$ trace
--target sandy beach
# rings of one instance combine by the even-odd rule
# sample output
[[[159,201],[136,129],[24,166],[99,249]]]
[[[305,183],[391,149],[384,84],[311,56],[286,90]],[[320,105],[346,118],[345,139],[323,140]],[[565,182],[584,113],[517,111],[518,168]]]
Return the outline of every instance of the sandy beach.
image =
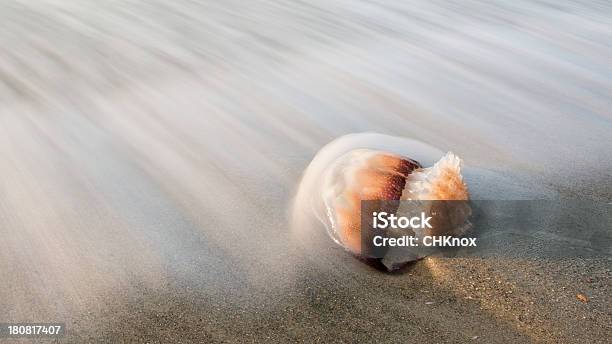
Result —
[[[387,273],[359,261],[327,238],[322,224],[308,228],[317,244],[304,243],[292,230],[289,215],[302,173],[320,148],[344,134],[370,132],[409,138],[443,151],[453,151],[465,160],[464,175],[473,199],[573,199],[612,203],[612,26],[612,6],[604,1],[497,1],[493,2],[411,1],[53,1],[2,1],[0,12],[0,322],[66,322],[66,336],[56,342],[234,342],[605,343],[612,335],[611,257],[531,259],[426,258],[397,273]]]

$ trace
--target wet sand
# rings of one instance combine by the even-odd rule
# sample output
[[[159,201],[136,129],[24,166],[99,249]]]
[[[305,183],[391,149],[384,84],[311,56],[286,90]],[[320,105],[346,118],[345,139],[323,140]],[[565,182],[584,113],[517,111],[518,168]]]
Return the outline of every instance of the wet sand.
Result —
[[[328,341],[453,342],[603,342],[611,336],[610,259],[424,259],[395,274],[384,273],[351,257],[327,238],[323,227],[312,226],[315,245],[306,245],[290,231],[289,209],[303,170],[321,147],[342,134],[370,131],[416,139],[444,151],[451,150],[464,158],[466,179],[474,199],[583,199],[611,202],[612,90],[611,7],[604,3],[502,2],[489,4],[438,2],[223,2],[154,1],[122,3],[33,1],[0,3],[0,290],[0,322],[67,322],[66,342],[249,342]],[[576,300],[577,293],[588,295],[587,303]]]

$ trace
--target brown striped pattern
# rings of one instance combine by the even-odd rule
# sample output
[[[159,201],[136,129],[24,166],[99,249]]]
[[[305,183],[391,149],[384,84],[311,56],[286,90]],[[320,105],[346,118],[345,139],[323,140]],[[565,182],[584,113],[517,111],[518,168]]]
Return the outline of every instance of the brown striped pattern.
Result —
[[[422,167],[419,163],[413,160],[390,154],[380,153],[367,160],[364,166],[355,172],[355,182],[347,187],[343,194],[347,201],[346,206],[339,206],[336,211],[341,240],[351,251],[357,254],[361,254],[361,200],[399,200],[406,183],[406,176],[416,169]]]

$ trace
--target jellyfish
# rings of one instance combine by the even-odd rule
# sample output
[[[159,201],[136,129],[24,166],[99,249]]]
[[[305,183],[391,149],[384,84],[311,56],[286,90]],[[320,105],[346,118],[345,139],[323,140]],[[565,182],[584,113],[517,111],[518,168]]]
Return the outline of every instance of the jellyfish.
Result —
[[[416,236],[449,234],[454,235],[463,235],[469,228],[468,216],[472,213],[465,202],[457,203],[436,201],[469,201],[468,188],[461,174],[462,160],[451,152],[445,154],[432,147],[417,141],[377,134],[354,134],[340,138],[321,149],[306,170],[302,179],[294,205],[294,220],[296,213],[309,212],[324,225],[330,238],[336,243],[358,257],[369,258],[369,253],[363,245],[364,234],[362,226],[362,201],[393,201],[384,203],[388,212],[397,212],[403,203],[394,201],[415,201],[419,210],[437,214],[434,228],[411,233]],[[422,258],[426,254],[417,250],[407,253],[405,249],[400,256],[395,252],[388,252],[389,269],[393,269],[400,263],[404,263]],[[433,161],[435,156],[441,157],[431,167],[425,167],[416,159],[409,156],[418,155],[428,162]],[[293,223],[299,226],[304,223]]]

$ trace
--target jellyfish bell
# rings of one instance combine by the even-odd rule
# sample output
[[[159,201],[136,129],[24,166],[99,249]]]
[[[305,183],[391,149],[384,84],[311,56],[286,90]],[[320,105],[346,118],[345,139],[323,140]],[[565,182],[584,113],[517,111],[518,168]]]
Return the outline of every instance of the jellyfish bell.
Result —
[[[469,196],[467,187],[461,175],[462,159],[449,152],[431,167],[425,168],[415,159],[406,157],[412,150],[429,162],[435,154],[439,157],[442,153],[420,142],[377,134],[363,134],[344,137],[323,148],[315,157],[305,172],[294,203],[294,228],[299,225],[304,235],[303,216],[309,212],[324,224],[330,237],[338,244],[357,256],[364,258],[380,258],[380,251],[376,256],[364,242],[371,240],[371,234],[363,223],[362,210],[367,214],[374,210],[383,210],[390,213],[409,210],[400,208],[415,206],[421,211],[436,215],[432,228],[418,232],[412,232],[415,236],[448,234],[459,235],[466,231],[466,219],[470,213],[469,207],[437,202],[441,200],[468,200]],[[404,249],[401,253],[388,251],[384,255],[388,262],[387,268],[394,269],[398,264],[421,258],[424,254],[416,250],[408,251]],[[412,204],[403,200],[418,201]],[[296,218],[303,219],[296,223]]]
[[[372,202],[371,206],[362,207],[362,201],[392,201],[407,200],[416,201],[415,206],[424,213],[438,215],[432,218],[433,226],[421,232],[412,234],[428,235],[459,234],[456,226],[448,226],[449,222],[463,223],[462,211],[449,207],[449,203],[436,201],[445,200],[468,200],[468,191],[461,175],[461,160],[452,153],[448,153],[432,167],[424,168],[416,161],[406,157],[377,150],[359,149],[350,152],[341,157],[332,165],[323,180],[323,192],[321,196],[327,218],[330,235],[350,251],[361,256],[366,254],[363,242],[368,234],[362,232],[362,211],[369,211],[365,218],[374,211],[384,211],[390,213],[396,213],[402,205],[398,202]],[[401,212],[410,212],[407,208]]]
[[[361,201],[390,200],[400,200],[406,184],[406,176],[416,169],[421,167],[418,162],[393,154],[382,151],[366,149],[357,149],[342,156],[331,165],[323,180],[322,200],[328,222],[328,231],[335,241],[340,243],[350,251],[356,254],[362,254],[361,245]]]

